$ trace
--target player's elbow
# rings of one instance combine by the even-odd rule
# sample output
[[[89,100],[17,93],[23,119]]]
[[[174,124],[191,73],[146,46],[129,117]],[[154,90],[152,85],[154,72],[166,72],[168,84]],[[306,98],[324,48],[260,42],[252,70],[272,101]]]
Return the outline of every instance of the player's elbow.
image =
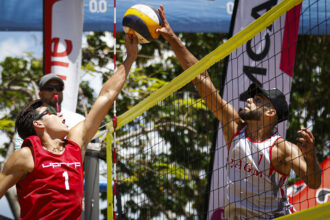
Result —
[[[316,174],[318,175],[313,176],[310,180],[309,182],[308,180],[308,187],[312,189],[318,189],[320,187],[321,183],[321,179],[322,169],[321,171]]]
[[[313,183],[308,185],[309,188],[312,189],[318,189],[320,187],[321,183],[322,182],[318,183]]]

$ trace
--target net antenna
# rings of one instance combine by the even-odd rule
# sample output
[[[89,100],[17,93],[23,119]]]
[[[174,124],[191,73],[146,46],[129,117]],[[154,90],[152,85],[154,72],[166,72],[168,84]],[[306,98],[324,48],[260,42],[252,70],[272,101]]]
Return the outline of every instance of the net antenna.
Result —
[[[107,136],[106,140],[107,144],[106,156],[107,164],[107,180],[108,178],[107,187],[107,201],[108,205],[107,210],[107,218],[108,220],[112,219],[116,220],[117,216],[117,195],[116,190],[117,186],[116,163],[116,136],[117,118],[116,103],[115,99],[113,107],[113,120],[112,127],[109,123],[107,126]],[[114,41],[114,74],[117,68],[116,63],[116,0],[114,0],[114,31],[113,35]],[[112,158],[112,151],[111,147],[112,139],[113,138],[113,161]],[[111,132],[113,127],[113,136],[112,138]],[[112,167],[112,162],[113,164],[113,170]]]

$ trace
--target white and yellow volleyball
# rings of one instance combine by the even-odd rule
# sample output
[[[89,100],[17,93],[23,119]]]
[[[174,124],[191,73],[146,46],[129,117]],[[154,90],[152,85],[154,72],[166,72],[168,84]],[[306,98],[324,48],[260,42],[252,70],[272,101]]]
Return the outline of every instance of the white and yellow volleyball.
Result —
[[[129,8],[124,15],[122,23],[125,33],[134,34],[137,36],[139,43],[143,44],[144,43],[148,43],[154,39],[155,39],[160,35],[156,31],[157,28],[161,28],[162,22],[159,14],[157,10],[149,5],[141,4],[136,4]]]

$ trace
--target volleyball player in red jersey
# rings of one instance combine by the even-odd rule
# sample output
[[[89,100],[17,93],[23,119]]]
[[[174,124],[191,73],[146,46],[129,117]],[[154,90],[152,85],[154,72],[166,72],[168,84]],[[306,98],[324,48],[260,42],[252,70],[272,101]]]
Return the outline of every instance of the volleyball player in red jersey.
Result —
[[[84,121],[81,122],[69,130],[61,114],[56,112],[52,107],[43,106],[42,100],[37,100],[30,103],[20,112],[16,120],[16,126],[19,134],[24,140],[21,148],[11,155],[6,162],[3,170],[0,174],[0,199],[10,187],[16,184],[19,202],[21,207],[21,219],[52,219],[56,220],[63,219],[80,219],[82,211],[83,183],[83,161],[87,145],[97,131],[101,123],[124,85],[130,69],[136,58],[138,53],[136,36],[131,35],[125,35],[127,56],[123,64],[119,67],[114,75],[104,84],[98,97]]]

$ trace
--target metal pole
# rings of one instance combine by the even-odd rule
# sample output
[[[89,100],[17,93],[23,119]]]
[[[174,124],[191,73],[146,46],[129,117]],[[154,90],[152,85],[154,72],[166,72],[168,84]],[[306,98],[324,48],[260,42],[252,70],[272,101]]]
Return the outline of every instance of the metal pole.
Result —
[[[85,168],[85,207],[84,214],[85,220],[98,220],[99,218],[99,151],[97,150],[87,149],[85,156],[84,166]]]

